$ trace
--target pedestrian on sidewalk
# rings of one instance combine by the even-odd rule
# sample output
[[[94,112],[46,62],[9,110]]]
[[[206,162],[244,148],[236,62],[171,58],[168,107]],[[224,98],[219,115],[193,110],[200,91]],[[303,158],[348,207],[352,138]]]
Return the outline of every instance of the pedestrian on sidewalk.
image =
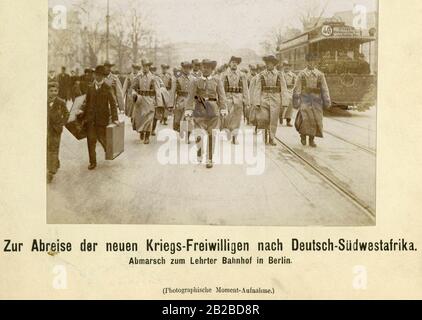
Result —
[[[114,89],[105,82],[105,78],[107,75],[106,69],[102,66],[97,66],[94,73],[94,82],[89,88],[86,98],[86,102],[78,113],[78,117],[85,119],[87,128],[87,140],[89,156],[89,170],[93,170],[97,167],[96,154],[96,146],[98,140],[106,152],[106,128],[110,123],[110,117],[115,124],[119,125],[117,109],[117,104],[112,90]]]
[[[69,116],[69,112],[66,106],[66,101],[58,97],[59,89],[59,84],[56,82],[49,82],[48,85],[47,122],[47,183],[51,183],[60,166],[59,155],[60,145],[63,126],[67,123]]]

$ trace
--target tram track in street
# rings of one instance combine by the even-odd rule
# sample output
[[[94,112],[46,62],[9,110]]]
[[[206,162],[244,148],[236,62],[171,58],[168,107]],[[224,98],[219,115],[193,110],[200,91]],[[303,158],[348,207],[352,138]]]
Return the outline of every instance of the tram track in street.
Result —
[[[326,130],[324,130],[324,134],[325,133],[332,136],[337,139],[354,146],[374,156],[376,156],[376,152],[375,150],[361,145],[350,141],[331,132]]]
[[[352,123],[348,121],[341,120],[337,118],[330,117],[325,116],[324,119],[329,119],[335,121],[352,126],[356,128],[362,129],[365,130],[372,132],[376,132],[376,130],[371,128],[362,126],[355,124]]]
[[[358,198],[354,193],[347,189],[327,174],[316,165],[309,161],[304,157],[297,152],[286,143],[277,137],[275,138],[291,155],[297,159],[307,167],[309,168],[318,176],[323,180],[331,187],[354,204],[358,208],[372,221],[375,223],[376,219],[376,215],[374,210],[368,206],[365,202]]]

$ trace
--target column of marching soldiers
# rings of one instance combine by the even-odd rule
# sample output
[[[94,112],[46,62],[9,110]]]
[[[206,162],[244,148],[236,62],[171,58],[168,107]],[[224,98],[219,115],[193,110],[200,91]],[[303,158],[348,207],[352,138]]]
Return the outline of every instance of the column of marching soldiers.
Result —
[[[59,156],[60,139],[64,125],[68,122],[69,112],[66,106],[66,100],[85,94],[84,102],[76,114],[78,121],[82,121],[87,139],[89,158],[89,170],[95,169],[97,165],[95,148],[98,141],[106,149],[106,128],[112,123],[119,125],[118,113],[125,113],[131,120],[132,127],[139,135],[144,144],[149,144],[156,133],[157,123],[167,125],[169,115],[173,115],[173,128],[190,144],[191,132],[195,129],[201,129],[208,134],[207,141],[208,148],[201,137],[194,137],[198,150],[198,161],[202,163],[203,155],[206,154],[206,168],[213,168],[213,130],[228,130],[232,144],[238,144],[237,134],[243,120],[248,125],[255,126],[255,132],[263,129],[266,145],[275,146],[275,136],[279,123],[292,127],[293,108],[298,109],[294,125],[299,133],[302,146],[316,147],[314,137],[323,137],[322,130],[323,108],[331,105],[328,87],[323,73],[316,68],[320,59],[317,55],[309,53],[306,57],[307,67],[297,74],[293,72],[290,63],[286,61],[281,62],[273,55],[263,57],[263,62],[256,65],[249,65],[249,69],[240,69],[242,58],[232,56],[228,63],[217,68],[217,62],[208,59],[181,62],[180,68],[174,68],[171,74],[169,65],[161,65],[162,72],[158,73],[156,68],[150,61],[142,60],[140,64],[133,64],[131,73],[125,79],[112,72],[113,64],[107,62],[92,69],[85,69],[85,74],[76,82],[78,86],[70,97],[66,88],[69,78],[63,66],[62,73],[57,76],[50,70],[48,78],[48,128],[47,181],[51,182],[60,165]]]

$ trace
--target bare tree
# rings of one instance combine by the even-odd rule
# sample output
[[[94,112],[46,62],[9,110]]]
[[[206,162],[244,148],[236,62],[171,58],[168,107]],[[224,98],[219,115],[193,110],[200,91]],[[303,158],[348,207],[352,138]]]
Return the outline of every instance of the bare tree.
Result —
[[[282,43],[301,34],[301,30],[289,27],[279,26],[271,31],[263,42],[261,42],[261,46],[266,54],[273,54],[277,53]]]
[[[111,49],[115,52],[116,56],[116,63],[118,70],[122,71],[126,67],[125,63],[130,59],[130,41],[125,22],[126,18],[124,14],[120,12],[116,12],[111,18],[112,23],[111,24]]]
[[[146,46],[149,50],[150,43],[149,39],[151,39],[153,32],[148,26],[146,15],[141,13],[134,7],[131,12],[130,21],[129,20],[130,40],[131,44],[130,45],[132,52],[132,62],[138,62],[139,58],[145,54],[145,48],[141,47]]]
[[[110,20],[110,48],[116,60],[117,67],[121,70],[125,68],[130,62],[138,62],[139,59],[149,53],[153,52],[153,47],[148,39],[155,38],[153,30],[149,27],[148,18],[148,13],[144,10],[140,10],[142,4],[137,0],[124,0],[125,5],[118,5],[115,1]],[[56,38],[51,37],[50,43],[52,47],[61,47],[59,54],[62,60],[66,60],[68,57],[77,56],[69,49],[77,43],[82,53],[79,62],[92,67],[96,66],[99,62],[100,54],[102,57],[106,44],[106,11],[105,2],[100,3],[90,0],[74,0],[72,4],[72,11],[77,13],[81,22],[79,26],[74,28],[72,35],[66,34],[66,37],[62,39],[57,39],[67,45],[55,45]],[[68,48],[65,54],[63,51]],[[76,36],[78,41],[74,40]]]
[[[73,28],[69,28],[57,30],[52,27],[51,22],[53,18],[53,13],[49,10],[49,16],[48,43],[49,65],[56,67],[59,63],[65,66],[70,66],[74,65],[79,61],[76,61],[78,56],[78,34]],[[78,18],[73,15],[72,17],[73,19]]]
[[[329,0],[326,0],[325,4],[322,4],[321,0],[307,0],[298,5],[299,19],[303,27],[303,30],[306,31],[316,26],[320,21],[329,3]]]
[[[85,64],[89,63],[90,67],[95,67],[98,63],[98,56],[99,52],[103,49],[106,43],[106,38],[105,34],[104,29],[105,20],[96,8],[94,2],[89,0],[79,0],[72,5],[81,13],[81,14],[84,27],[80,30],[82,39],[85,45]]]

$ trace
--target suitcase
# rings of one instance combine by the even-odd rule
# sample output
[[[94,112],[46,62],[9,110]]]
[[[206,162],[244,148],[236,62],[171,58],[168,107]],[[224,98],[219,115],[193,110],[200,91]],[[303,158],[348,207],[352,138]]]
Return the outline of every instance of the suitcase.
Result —
[[[114,124],[110,124],[106,129],[106,160],[113,160],[119,156],[124,150],[124,135],[125,125],[124,121],[120,121],[119,125]]]
[[[87,134],[85,125],[85,121],[82,119],[78,119],[77,116],[77,112],[80,110],[84,103],[87,95],[83,95],[76,98],[71,108],[69,117],[68,122],[65,126],[67,129],[76,139],[81,140],[87,137]]]

